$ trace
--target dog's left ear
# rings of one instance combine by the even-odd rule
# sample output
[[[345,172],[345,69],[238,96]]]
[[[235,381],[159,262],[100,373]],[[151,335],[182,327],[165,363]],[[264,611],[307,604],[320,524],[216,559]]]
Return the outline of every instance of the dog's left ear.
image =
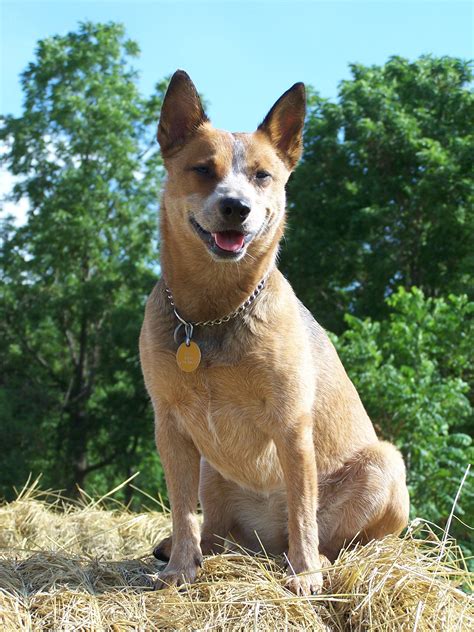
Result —
[[[303,144],[302,135],[306,109],[305,85],[300,82],[295,84],[281,96],[271,109],[258,129],[267,135],[281,157],[290,169],[294,169],[302,154]]]

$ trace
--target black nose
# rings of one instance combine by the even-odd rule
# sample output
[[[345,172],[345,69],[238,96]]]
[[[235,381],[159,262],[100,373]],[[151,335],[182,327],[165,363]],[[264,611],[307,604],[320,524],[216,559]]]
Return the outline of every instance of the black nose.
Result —
[[[238,221],[243,222],[249,214],[251,209],[243,201],[239,199],[229,198],[224,198],[220,203],[220,210],[222,215],[224,219]]]

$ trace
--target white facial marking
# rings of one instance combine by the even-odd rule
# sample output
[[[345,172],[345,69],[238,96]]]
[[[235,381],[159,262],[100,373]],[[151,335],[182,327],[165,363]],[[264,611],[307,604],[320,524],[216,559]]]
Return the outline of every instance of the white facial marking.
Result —
[[[218,205],[220,200],[227,198],[232,198],[240,200],[251,209],[250,213],[243,226],[246,232],[258,232],[265,219],[265,211],[264,196],[251,181],[252,174],[247,173],[246,156],[246,148],[244,142],[230,133],[228,134],[232,142],[232,164],[231,168],[224,178],[218,183],[212,194],[208,196],[204,203],[203,211],[210,218],[215,218],[218,213]]]
[[[232,198],[239,199],[251,208],[255,197],[255,189],[250,182],[246,172],[245,147],[243,142],[230,134],[233,144],[233,148],[232,167],[225,177],[217,186],[214,193],[219,198]]]

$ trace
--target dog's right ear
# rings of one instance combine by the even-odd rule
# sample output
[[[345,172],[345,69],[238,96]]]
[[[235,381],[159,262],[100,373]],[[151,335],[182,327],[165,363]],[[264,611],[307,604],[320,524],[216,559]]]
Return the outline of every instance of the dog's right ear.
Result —
[[[188,74],[182,70],[177,70],[172,77],[163,102],[158,129],[157,138],[164,156],[167,152],[180,146],[208,119],[203,109],[200,98],[196,89]]]

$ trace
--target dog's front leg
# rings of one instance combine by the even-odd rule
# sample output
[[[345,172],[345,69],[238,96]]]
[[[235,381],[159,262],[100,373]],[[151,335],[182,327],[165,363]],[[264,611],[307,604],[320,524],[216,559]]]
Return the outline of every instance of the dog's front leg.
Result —
[[[303,415],[284,427],[274,439],[284,476],[287,494],[289,547],[288,552],[288,576],[287,585],[294,593],[305,595],[318,593],[322,586],[322,575],[320,569],[318,528],[317,523],[318,491],[317,472],[312,431],[312,419],[310,415]]]
[[[157,419],[155,437],[165,474],[172,515],[173,531],[172,546],[169,561],[164,571],[159,574],[157,589],[194,581],[198,570],[202,563],[202,557],[200,545],[200,531],[196,515],[198,496],[200,456],[192,441],[178,431],[171,416]]]

